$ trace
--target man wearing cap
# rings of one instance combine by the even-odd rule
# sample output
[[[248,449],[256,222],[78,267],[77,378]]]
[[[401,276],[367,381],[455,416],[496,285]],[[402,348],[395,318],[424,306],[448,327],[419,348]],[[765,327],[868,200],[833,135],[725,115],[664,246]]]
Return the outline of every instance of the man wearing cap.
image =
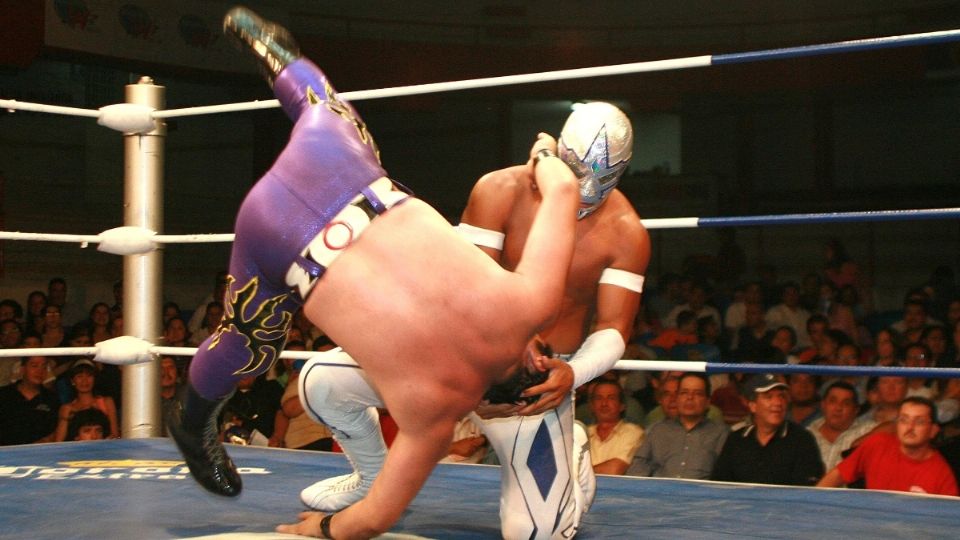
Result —
[[[756,374],[748,381],[744,389],[753,421],[729,435],[718,459],[711,479],[725,481],[793,485],[812,485],[823,475],[824,467],[814,438],[806,429],[786,419],[788,401],[786,384],[773,374]]]

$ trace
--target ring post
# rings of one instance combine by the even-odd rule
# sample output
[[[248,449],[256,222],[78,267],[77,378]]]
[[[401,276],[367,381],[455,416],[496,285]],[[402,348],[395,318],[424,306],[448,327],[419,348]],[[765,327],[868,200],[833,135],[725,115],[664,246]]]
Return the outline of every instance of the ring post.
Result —
[[[161,232],[163,218],[163,193],[162,186],[166,124],[158,119],[153,130],[145,133],[124,133],[125,160],[124,179],[124,224]],[[160,327],[160,312],[162,281],[162,250],[154,250],[144,254],[123,256],[123,325],[125,334],[153,342],[162,333]],[[154,361],[124,366],[122,377],[122,433],[124,438],[141,438],[161,436],[159,380],[159,361]],[[141,77],[138,83],[125,86],[126,102],[140,104],[162,109],[165,104],[165,88],[154,84],[150,77]]]

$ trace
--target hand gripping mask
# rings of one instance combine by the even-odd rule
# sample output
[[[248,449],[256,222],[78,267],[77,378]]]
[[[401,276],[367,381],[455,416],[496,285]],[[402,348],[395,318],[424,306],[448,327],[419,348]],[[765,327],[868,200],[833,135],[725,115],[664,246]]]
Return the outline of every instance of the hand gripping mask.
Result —
[[[564,124],[558,143],[559,156],[579,178],[581,203],[578,212],[578,219],[582,219],[592,213],[601,205],[618,183],[621,176],[626,169],[632,154],[633,134],[629,119],[616,107],[606,102],[593,102],[578,105]]]

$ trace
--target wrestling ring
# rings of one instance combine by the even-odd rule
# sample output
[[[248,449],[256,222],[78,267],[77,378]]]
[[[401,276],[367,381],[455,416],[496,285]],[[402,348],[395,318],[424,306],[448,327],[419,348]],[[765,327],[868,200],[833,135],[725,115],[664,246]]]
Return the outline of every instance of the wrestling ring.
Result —
[[[244,476],[245,490],[238,499],[218,498],[203,491],[190,478],[171,440],[155,437],[160,420],[156,354],[188,355],[196,349],[155,346],[151,341],[159,329],[160,286],[154,252],[164,244],[232,241],[230,234],[162,235],[151,195],[160,183],[164,118],[277,107],[273,101],[161,111],[162,89],[145,80],[127,87],[127,103],[87,110],[0,99],[0,108],[96,118],[100,124],[124,133],[126,156],[125,225],[94,235],[0,232],[0,239],[97,244],[100,251],[124,256],[125,329],[128,334],[91,347],[0,350],[0,356],[94,356],[97,361],[124,365],[122,440],[0,447],[0,538],[197,538],[282,537],[271,532],[276,524],[291,521],[302,508],[296,494],[307,482],[347,472],[349,465],[341,454],[236,446],[229,450]],[[712,538],[722,537],[807,538],[825,535],[880,538],[950,538],[960,529],[957,498],[888,492],[733,484],[715,482],[600,476],[596,501],[584,520],[579,538],[635,538],[639,537]],[[499,537],[499,472],[496,466],[441,464],[393,530],[404,535],[433,538],[482,539]],[[960,40],[959,30],[808,46],[403,87],[340,94],[346,101],[585,77],[671,70],[956,41]],[[942,219],[960,218],[960,208],[707,218],[644,219],[647,229]],[[874,375],[880,372],[905,376],[960,377],[957,369],[727,364],[720,363],[623,360],[616,367],[623,369],[723,372],[815,372],[822,375]],[[287,352],[283,357],[308,358],[318,353]]]

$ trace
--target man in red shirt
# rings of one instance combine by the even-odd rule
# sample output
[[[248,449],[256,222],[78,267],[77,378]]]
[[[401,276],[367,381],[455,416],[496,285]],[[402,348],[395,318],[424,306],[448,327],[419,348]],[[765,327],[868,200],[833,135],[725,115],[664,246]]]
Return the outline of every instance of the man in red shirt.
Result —
[[[865,477],[867,489],[899,491],[958,496],[957,484],[951,469],[940,453],[930,444],[939,431],[939,425],[935,422],[936,414],[935,406],[929,399],[918,397],[908,397],[902,401],[896,420],[896,434],[879,432],[869,437],[851,454],[819,481],[817,486],[838,487]]]

